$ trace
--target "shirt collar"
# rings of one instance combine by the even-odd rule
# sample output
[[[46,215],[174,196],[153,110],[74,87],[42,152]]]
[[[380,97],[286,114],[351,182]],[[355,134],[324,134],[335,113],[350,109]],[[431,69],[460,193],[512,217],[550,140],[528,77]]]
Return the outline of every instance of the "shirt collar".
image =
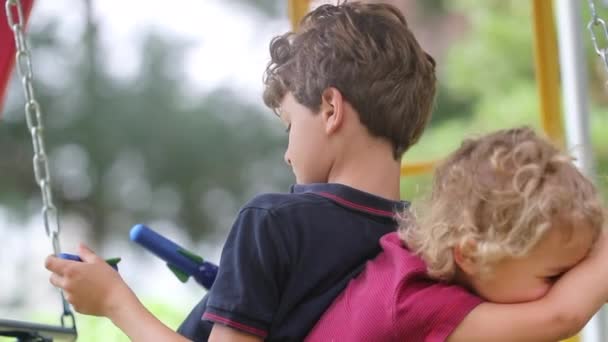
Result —
[[[326,198],[340,205],[348,208],[383,217],[394,217],[395,213],[400,212],[409,207],[410,203],[406,201],[395,201],[384,198],[359,190],[350,187],[342,184],[332,183],[315,183],[313,184],[296,184],[291,187],[291,193],[313,193]]]

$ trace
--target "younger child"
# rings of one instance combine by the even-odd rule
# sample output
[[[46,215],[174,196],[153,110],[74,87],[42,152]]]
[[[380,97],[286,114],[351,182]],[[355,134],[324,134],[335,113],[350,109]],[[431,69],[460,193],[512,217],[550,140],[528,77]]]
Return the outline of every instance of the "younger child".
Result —
[[[353,280],[327,311],[309,335],[306,341],[406,341],[410,342],[555,341],[575,335],[608,298],[608,243],[602,232],[604,220],[602,205],[594,186],[574,166],[570,158],[526,128],[501,131],[476,139],[466,141],[437,169],[428,210],[418,222],[413,222],[408,213],[404,213],[398,233],[391,233],[380,239],[383,251],[378,257],[367,263],[365,271]]]
[[[255,197],[241,209],[223,248],[218,276],[208,294],[189,316],[180,329],[184,336],[197,341],[302,341],[326,309],[367,261],[380,253],[379,237],[397,229],[394,214],[408,204],[399,200],[401,155],[419,139],[429,119],[435,92],[434,62],[421,48],[398,10],[390,5],[349,2],[337,6],[329,5],[320,6],[305,17],[298,30],[275,38],[270,45],[271,61],[266,72],[264,101],[277,112],[287,128],[289,139],[285,159],[295,175],[297,183],[289,194],[263,194]],[[134,341],[180,340],[178,336],[150,315],[116,273],[97,256],[83,248],[81,263],[49,257],[46,266],[52,272],[51,283],[65,290],[67,298],[79,312],[107,316]]]

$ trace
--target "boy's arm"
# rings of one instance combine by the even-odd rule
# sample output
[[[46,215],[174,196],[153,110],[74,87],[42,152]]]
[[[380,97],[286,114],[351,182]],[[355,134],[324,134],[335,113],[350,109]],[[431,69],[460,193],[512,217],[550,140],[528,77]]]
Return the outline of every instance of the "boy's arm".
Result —
[[[50,255],[46,260],[45,265],[52,273],[50,281],[54,286],[63,289],[66,298],[74,307],[76,311],[84,314],[107,317],[133,341],[189,341],[170,329],[152,315],[141,303],[115,270],[86,247],[81,246],[79,255],[84,262],[79,262],[61,259]]]
[[[165,325],[153,315],[142,305],[134,294],[126,298],[125,302],[113,312],[109,313],[108,318],[122,331],[128,336],[130,341],[136,342],[155,341],[169,341],[173,342],[190,341]]]
[[[517,304],[504,304],[482,303],[470,312],[454,331],[446,341],[452,342],[499,341],[548,341],[552,342],[570,337],[582,329],[588,320],[598,311],[608,298],[608,268],[605,264],[608,260],[608,240],[603,233],[590,256],[574,268],[562,276],[545,297],[533,302]]]
[[[261,337],[245,333],[234,329],[224,325],[218,324],[214,324],[213,328],[209,337],[208,342],[262,342],[263,340]]]

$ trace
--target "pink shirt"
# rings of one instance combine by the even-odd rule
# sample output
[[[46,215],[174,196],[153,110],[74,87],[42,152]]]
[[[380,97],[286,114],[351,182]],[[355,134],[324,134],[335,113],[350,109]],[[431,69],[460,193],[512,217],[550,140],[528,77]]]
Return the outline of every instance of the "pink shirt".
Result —
[[[345,290],[333,303],[321,318],[307,337],[306,341],[374,341],[441,342],[447,338],[471,310],[483,301],[462,287],[438,282],[428,278],[424,261],[404,248],[396,233],[389,233],[379,240],[384,251],[373,260],[368,262],[364,272],[350,282]]]

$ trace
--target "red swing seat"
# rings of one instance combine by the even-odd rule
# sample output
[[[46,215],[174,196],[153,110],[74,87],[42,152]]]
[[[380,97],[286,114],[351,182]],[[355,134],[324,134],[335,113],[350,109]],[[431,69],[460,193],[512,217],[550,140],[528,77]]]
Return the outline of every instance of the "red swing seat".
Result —
[[[8,25],[8,20],[6,14],[6,10],[5,6],[1,6],[0,9],[0,120],[2,116],[2,106],[8,84],[15,61],[16,46],[12,30]],[[27,22],[33,5],[33,0],[21,0],[23,11],[24,20]],[[13,18],[18,18],[15,10]]]

